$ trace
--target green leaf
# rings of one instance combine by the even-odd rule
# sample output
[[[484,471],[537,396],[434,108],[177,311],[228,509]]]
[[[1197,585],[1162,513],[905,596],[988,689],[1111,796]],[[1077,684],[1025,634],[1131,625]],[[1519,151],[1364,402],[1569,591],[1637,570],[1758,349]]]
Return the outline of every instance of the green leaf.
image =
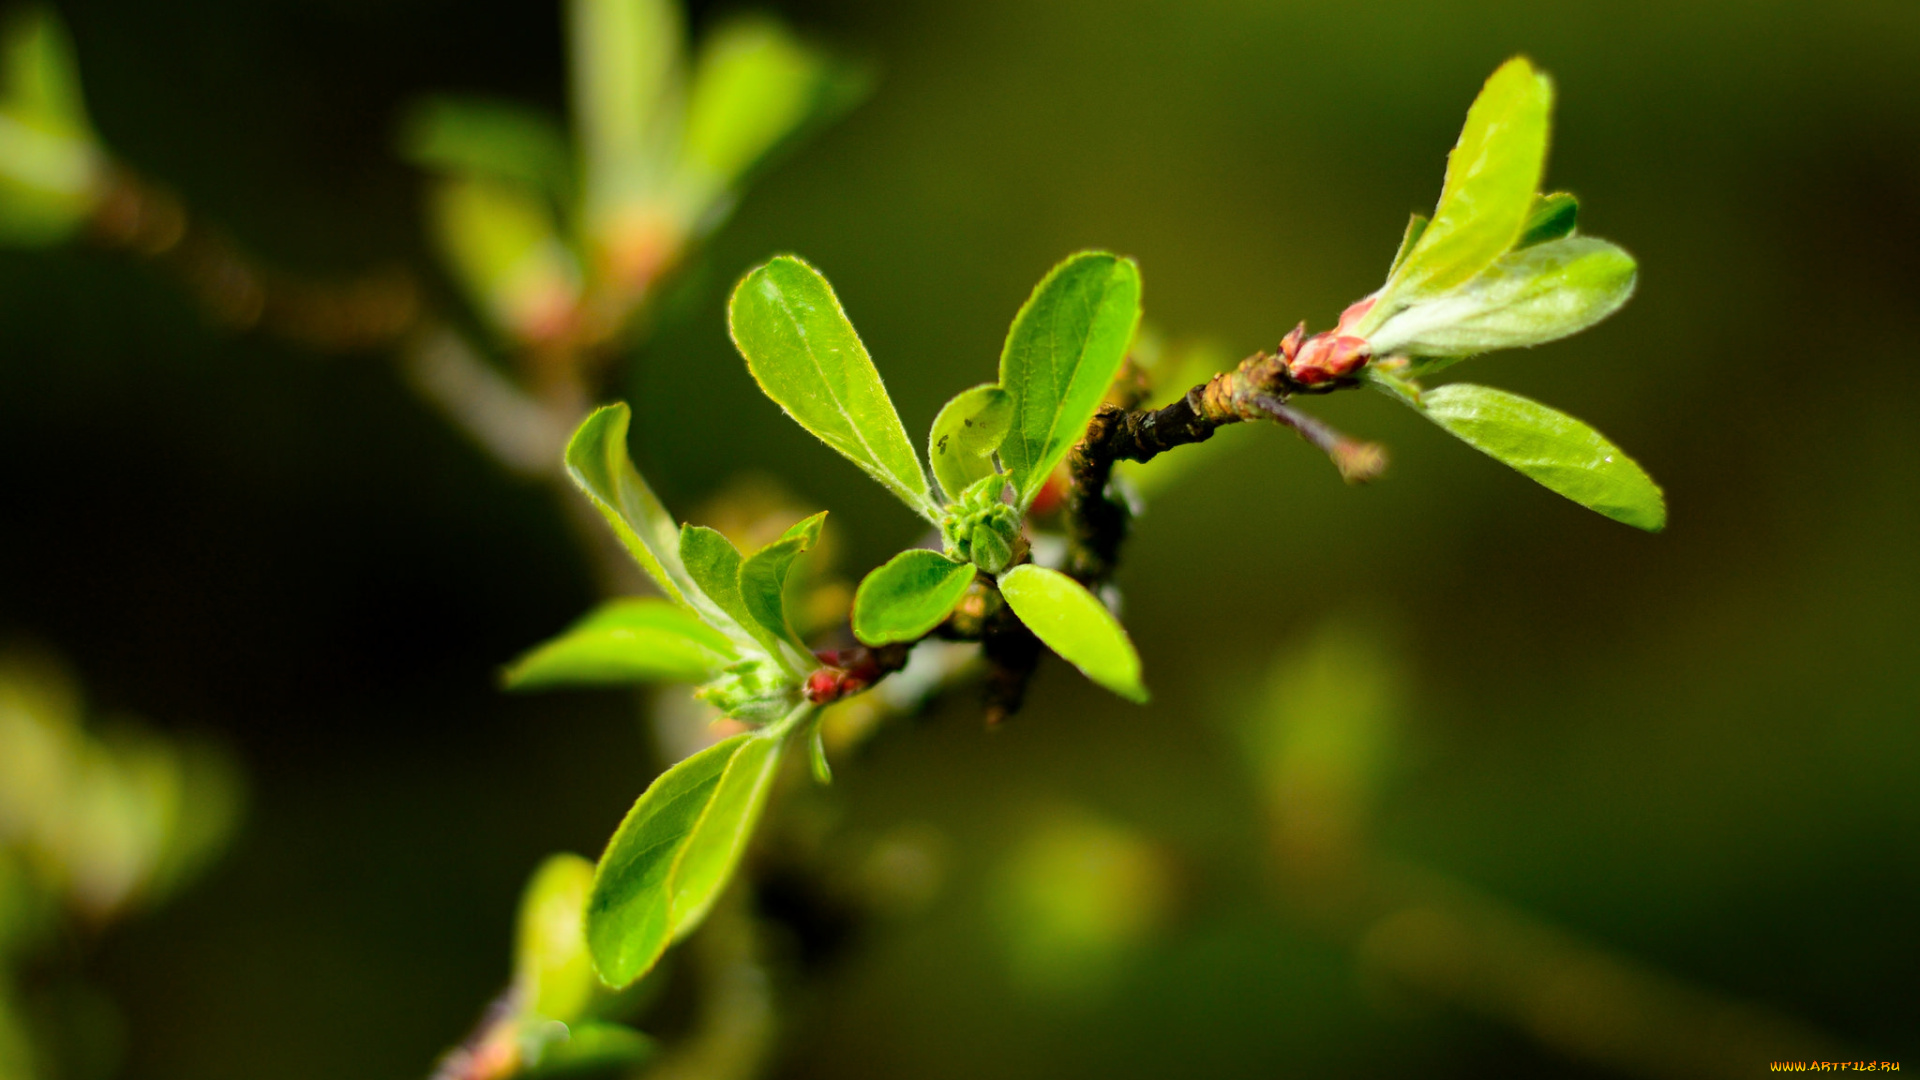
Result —
[[[867,575],[856,591],[852,612],[852,629],[857,639],[871,646],[919,639],[943,622],[963,597],[978,571],[971,562],[959,562],[927,549],[911,549],[901,553]]]
[[[758,641],[758,635],[753,632],[757,624],[740,593],[739,574],[743,558],[730,540],[716,530],[703,526],[688,524],[681,526],[678,553],[687,573],[700,592],[724,613],[731,624]]]
[[[1050,474],[1084,432],[1124,359],[1140,319],[1141,281],[1134,261],[1102,252],[1083,252],[1067,258],[1044,278],[1015,317],[1002,352],[999,383],[1012,397],[1012,428],[999,453],[1010,471],[1022,511],[1031,504]]]
[[[727,637],[687,610],[658,598],[621,598],[603,604],[560,635],[528,652],[508,666],[503,681],[507,689],[528,690],[568,685],[613,685],[654,681],[703,682],[714,677],[740,657]]]
[[[864,80],[803,43],[772,18],[748,15],[711,30],[701,47],[691,84],[685,150],[689,182],[702,194],[711,196],[733,185],[779,147],[812,122],[845,109],[863,90]]]
[[[573,117],[582,157],[587,208],[590,221],[600,225],[623,210],[658,195],[670,177],[678,155],[683,114],[683,75],[684,27],[676,0],[570,0],[568,11]]]
[[[598,988],[584,935],[584,912],[594,875],[594,864],[578,855],[563,853],[551,856],[538,868],[523,894],[519,910],[514,978],[522,1012],[570,1024],[583,1013]]]
[[[813,547],[819,536],[827,513],[823,511],[794,525],[778,540],[744,561],[738,571],[738,587],[745,608],[777,654],[779,643],[786,643],[799,653],[795,664],[796,674],[804,674],[811,658],[805,643],[794,630],[786,614],[784,596],[788,576],[796,558]]]
[[[928,493],[928,482],[878,373],[828,282],[812,267],[795,256],[780,256],[753,270],[737,285],[728,307],[731,336],[763,391],[799,424],[860,467],[929,521],[938,522],[938,509]]]
[[[559,125],[541,111],[513,103],[439,96],[414,103],[402,120],[399,142],[401,155],[417,166],[456,175],[472,174],[522,185],[545,194],[556,209],[566,210],[577,196],[570,150]]]
[[[569,475],[605,518],[625,547],[668,597],[719,624],[726,617],[694,587],[680,556],[680,529],[630,461],[626,440],[632,412],[624,402],[599,408],[581,423],[564,453]]]
[[[994,473],[993,455],[1004,440],[1012,424],[1012,397],[996,384],[984,384],[962,392],[949,401],[935,418],[929,437],[929,459],[934,474],[949,501],[957,500],[968,487]]]
[[[659,1047],[652,1038],[627,1026],[609,1021],[588,1021],[571,1025],[540,1040],[538,1046],[526,1053],[527,1065],[515,1075],[516,1080],[535,1080],[602,1073],[614,1069],[630,1070],[655,1056]]]
[[[1419,357],[1458,357],[1500,349],[1531,346],[1565,337],[1598,323],[1619,309],[1631,296],[1638,276],[1634,259],[1615,245],[1592,237],[1572,237],[1538,244],[1505,255],[1479,277],[1458,289],[1411,305],[1384,322],[1370,338],[1376,356],[1401,354]]]
[[[1523,248],[1571,236],[1577,226],[1579,204],[1577,197],[1565,192],[1557,192],[1536,197],[1527,221],[1516,247]]]
[[[678,763],[655,780],[627,815],[599,861],[587,907],[586,938],[596,969],[609,986],[624,987],[647,972],[669,945],[697,926],[726,884],[762,808],[779,760],[784,731],[776,734],[751,733],[733,736]]]
[[[1527,220],[1544,169],[1553,94],[1551,82],[1524,58],[1517,57],[1504,64],[1489,79],[1470,109],[1458,142],[1451,153],[1442,193],[1432,220],[1396,273],[1391,276],[1372,312],[1354,331],[1363,337],[1400,306],[1470,280],[1516,243]]]
[[[1067,575],[1028,563],[999,576],[999,590],[1013,611],[1041,641],[1093,681],[1128,700],[1143,704],[1149,695],[1142,682],[1140,659],[1125,629],[1100,600]]]
[[[439,180],[430,190],[434,234],[444,258],[479,310],[493,325],[519,341],[546,341],[564,329],[578,304],[582,273],[573,252],[560,237],[550,204],[530,187],[473,174]]]
[[[1666,513],[1663,494],[1639,465],[1613,444],[1579,420],[1518,395],[1477,385],[1452,384],[1423,392],[1420,410],[1438,425],[1470,445],[1567,498],[1622,523],[1655,533],[1665,527]]]
[[[71,42],[60,20],[49,10],[35,7],[12,13],[0,35],[0,65],[4,66],[0,103],[0,243],[39,248],[69,239],[86,221],[103,192],[106,161],[87,118]]]
[[[1391,265],[1389,276],[1398,272],[1430,224],[1430,219],[1420,214],[1412,214]]]
[[[832,773],[831,766],[826,754],[823,734],[820,723],[816,721],[812,726],[808,739],[809,753],[809,767],[815,781],[823,786],[832,785]]]

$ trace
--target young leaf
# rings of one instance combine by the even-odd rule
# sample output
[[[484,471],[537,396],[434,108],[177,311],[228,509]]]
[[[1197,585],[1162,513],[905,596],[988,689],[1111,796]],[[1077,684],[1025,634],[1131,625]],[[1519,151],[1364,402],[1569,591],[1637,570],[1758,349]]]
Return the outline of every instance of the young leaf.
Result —
[[[570,150],[564,133],[546,113],[512,103],[451,97],[431,97],[413,105],[403,119],[399,140],[401,156],[421,167],[455,175],[476,175],[517,184],[544,193],[557,209],[569,209],[577,193]]]
[[[1470,445],[1567,498],[1622,523],[1656,533],[1665,526],[1666,513],[1663,494],[1640,466],[1605,438],[1579,420],[1518,395],[1477,385],[1452,384],[1423,392],[1419,409],[1437,424]]]
[[[1364,337],[1397,307],[1468,281],[1515,244],[1529,215],[1545,164],[1552,96],[1551,82],[1524,58],[1517,57],[1502,65],[1489,79],[1470,109],[1455,149],[1451,152],[1442,193],[1432,220],[1404,262],[1390,278],[1375,309],[1354,331]]]
[[[656,1055],[658,1047],[652,1038],[627,1026],[609,1021],[594,1020],[569,1025],[550,1039],[541,1043],[535,1053],[528,1053],[522,1070],[514,1074],[515,1080],[545,1080],[552,1078],[594,1075],[612,1069],[634,1069]]]
[[[929,461],[942,490],[950,501],[957,500],[969,486],[993,474],[994,468],[992,457],[1006,437],[1012,422],[1012,398],[996,384],[984,384],[962,392],[950,400],[935,418],[929,437]]]
[[[803,43],[772,18],[748,15],[715,28],[707,35],[696,62],[689,99],[685,151],[689,182],[702,193],[715,194],[734,184],[783,143],[823,115],[838,112],[858,96],[863,80]]]
[[[573,118],[581,150],[586,201],[590,220],[597,223],[655,194],[666,180],[677,150],[682,109],[682,58],[685,30],[675,0],[570,0],[568,12]]]
[[[1424,357],[1457,357],[1501,349],[1536,345],[1577,333],[1614,313],[1631,297],[1636,281],[1636,266],[1632,257],[1611,243],[1590,237],[1571,237],[1542,243],[1506,254],[1476,279],[1455,290],[1409,306],[1385,321],[1370,339],[1377,355],[1403,354]]]
[[[1398,271],[1419,241],[1430,223],[1430,219],[1420,214],[1412,214],[1390,268],[1389,277]]]
[[[1532,209],[1516,247],[1523,248],[1550,241],[1562,239],[1572,235],[1577,225],[1579,203],[1576,197],[1565,191],[1536,196]]]
[[[679,528],[632,464],[627,449],[627,435],[631,414],[625,402],[600,407],[581,424],[567,446],[565,458],[569,474],[611,526],[628,551],[670,599],[699,611],[702,606],[689,596],[697,594],[679,557]]]
[[[720,896],[747,845],[771,787],[785,746],[784,734],[753,734],[733,757],[671,874],[671,940],[678,941],[694,930]]]
[[[753,632],[757,625],[740,592],[739,579],[742,557],[727,538],[716,530],[703,526],[685,524],[680,528],[678,553],[688,575],[700,593],[723,612],[730,624],[757,640],[759,636]]]
[[[1002,595],[1018,617],[1046,645],[1096,683],[1133,702],[1144,703],[1149,695],[1141,680],[1141,664],[1137,653],[1123,626],[1097,598],[1064,573],[1025,563],[1000,576],[998,583]]]
[[[780,256],[750,272],[737,286],[728,305],[730,334],[764,392],[799,424],[860,467],[929,521],[938,522],[938,509],[928,493],[928,482],[878,373],[828,282],[812,267],[795,256]]]
[[[784,591],[791,567],[798,556],[811,549],[818,539],[827,513],[823,511],[794,525],[778,540],[744,561],[738,571],[738,588],[744,606],[767,641],[790,644],[806,661],[811,659],[804,642],[793,629],[786,615],[784,600]]]
[[[852,628],[856,637],[865,644],[876,645],[917,640],[942,623],[962,598],[978,571],[971,562],[959,562],[927,549],[911,549],[901,553],[867,575],[856,591],[852,612]]]
[[[1122,364],[1140,319],[1141,281],[1134,261],[1102,252],[1082,252],[1059,264],[1042,280],[1015,317],[1002,352],[999,383],[1012,397],[1012,429],[1000,449],[1002,461],[1009,467],[1021,509],[1030,505],[1051,473],[1081,435]]]
[[[823,732],[819,723],[815,722],[808,737],[810,770],[815,781],[823,786],[831,785],[832,781],[832,773],[831,766],[826,754]]]
[[[715,677],[739,655],[727,637],[685,609],[658,598],[622,598],[605,603],[557,637],[528,652],[508,667],[502,680],[508,689],[527,690],[566,685],[609,685],[655,681],[702,682]]]
[[[438,180],[433,186],[431,204],[434,233],[444,257],[477,307],[500,330],[520,341],[548,340],[563,326],[577,303],[581,287],[581,272],[574,254],[560,237],[551,206],[533,187],[470,173]]]
[[[729,878],[760,811],[780,756],[782,737],[749,732],[734,736],[683,760],[658,777],[634,805],[610,841],[598,865],[586,910],[586,939],[597,971],[609,986],[624,987],[647,972],[671,943],[691,930],[705,914]]]
[[[582,1014],[597,988],[584,936],[583,917],[594,874],[594,864],[578,855],[563,852],[544,860],[524,891],[519,910],[514,981],[523,1013],[570,1024]]]

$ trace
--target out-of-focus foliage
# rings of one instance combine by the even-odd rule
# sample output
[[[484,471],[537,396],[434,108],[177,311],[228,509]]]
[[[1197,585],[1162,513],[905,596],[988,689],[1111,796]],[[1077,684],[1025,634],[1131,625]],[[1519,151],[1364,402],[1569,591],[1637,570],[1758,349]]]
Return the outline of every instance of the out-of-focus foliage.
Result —
[[[0,28],[0,243],[30,247],[53,244],[69,237],[85,220],[99,196],[104,165],[86,112],[72,46],[64,29],[47,9],[33,7],[13,10]]]
[[[193,878],[226,845],[240,816],[240,776],[224,753],[209,745],[168,741],[129,722],[89,725],[78,687],[60,664],[38,653],[0,653],[0,1075],[10,1080],[87,1075],[111,1056],[112,1009],[80,985],[55,984],[56,1002],[43,1001],[46,979],[26,980],[21,973],[73,934],[90,934],[140,908],[159,903]],[[35,1034],[52,1006],[65,1039],[49,1041]],[[86,1060],[57,1061],[58,1051],[79,1038]]]
[[[1013,981],[1027,992],[1043,998],[1099,998],[1131,956],[1163,929],[1177,901],[1177,877],[1167,853],[1150,839],[1133,830],[1075,807],[1053,806],[1036,813],[1030,827],[996,869],[990,900]]]
[[[752,173],[798,135],[845,110],[865,92],[865,74],[809,45],[772,18],[752,15],[709,30],[689,58],[684,21],[677,0],[573,0],[567,8],[572,114],[571,139],[539,111],[485,100],[438,96],[419,103],[402,124],[401,151],[434,174],[434,236],[460,284],[486,319],[513,342],[538,345],[566,338],[595,341],[617,333],[662,277],[726,216]]]

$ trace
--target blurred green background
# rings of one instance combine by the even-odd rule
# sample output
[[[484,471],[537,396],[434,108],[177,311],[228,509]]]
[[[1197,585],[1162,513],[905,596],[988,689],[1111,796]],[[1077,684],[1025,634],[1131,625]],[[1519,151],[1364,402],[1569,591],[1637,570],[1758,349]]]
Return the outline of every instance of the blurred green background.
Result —
[[[1121,581],[1156,703],[1136,710],[1047,665],[1024,715],[987,734],[967,693],[876,740],[808,810],[839,838],[913,836],[938,888],[912,914],[822,936],[798,918],[779,1077],[1688,1075],[1607,1042],[1609,1001],[1666,1011],[1646,987],[1785,1018],[1856,1058],[1920,1058],[1920,569],[1920,6],[1901,0],[1593,4],[1009,0],[937,5],[821,0],[775,6],[793,24],[876,63],[874,97],[765,176],[671,297],[626,379],[640,467],[683,515],[743,470],[770,474],[841,527],[843,571],[857,574],[915,538],[912,519],[759,396],[725,337],[723,298],[734,277],[773,251],[800,251],[831,277],[914,431],[956,390],[989,377],[1011,313],[1053,261],[1086,245],[1139,258],[1149,319],[1171,337],[1209,336],[1244,356],[1306,318],[1318,329],[1380,281],[1409,211],[1430,208],[1463,111],[1488,71],[1522,50],[1555,76],[1561,94],[1548,184],[1582,196],[1582,226],[1639,257],[1640,294],[1619,316],[1569,342],[1477,360],[1470,375],[1581,415],[1634,454],[1666,488],[1673,516],[1660,537],[1616,526],[1525,482],[1376,395],[1342,395],[1308,407],[1395,453],[1388,479],[1360,490],[1279,429],[1237,429],[1141,517]],[[67,655],[99,705],[226,740],[249,775],[250,812],[236,846],[196,889],[98,942],[83,964],[124,1018],[124,1076],[204,1080],[422,1076],[506,977],[514,896],[546,851],[595,852],[659,763],[623,695],[501,696],[496,666],[585,610],[593,583],[549,494],[500,472],[412,396],[383,357],[325,357],[212,330],[175,290],[139,266],[77,248],[0,255],[0,634]],[[400,261],[426,266],[418,177],[390,152],[400,106],[442,88],[563,104],[560,16],[552,5],[410,0],[64,2],[103,139],[269,259],[320,274]],[[1614,995],[1553,988],[1418,948],[1421,904],[1355,926],[1320,909],[1311,864],[1362,850],[1483,914],[1536,959],[1565,944]],[[1669,1031],[1675,1062],[1710,1033]],[[732,8],[695,4],[696,28]]]

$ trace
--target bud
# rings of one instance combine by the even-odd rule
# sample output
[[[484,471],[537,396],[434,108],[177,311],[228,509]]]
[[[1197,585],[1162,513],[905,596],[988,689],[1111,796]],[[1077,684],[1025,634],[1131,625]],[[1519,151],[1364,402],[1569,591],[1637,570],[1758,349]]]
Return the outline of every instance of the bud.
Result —
[[[941,527],[948,557],[972,562],[987,573],[999,573],[1011,564],[1020,532],[1021,519],[1017,508],[1000,500],[1006,477],[997,474],[985,478],[969,487],[958,502],[949,507]]]

